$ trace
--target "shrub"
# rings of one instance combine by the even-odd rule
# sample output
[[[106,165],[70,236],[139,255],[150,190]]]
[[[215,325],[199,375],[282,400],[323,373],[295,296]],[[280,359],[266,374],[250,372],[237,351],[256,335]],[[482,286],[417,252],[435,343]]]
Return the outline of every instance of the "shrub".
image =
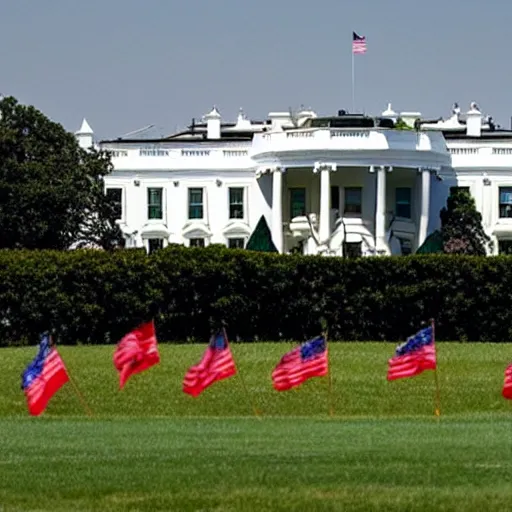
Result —
[[[327,321],[331,340],[402,340],[413,333],[432,317],[436,319],[436,338],[441,340],[486,341],[512,341],[512,256],[488,257],[441,255],[345,259],[295,255],[291,256],[231,249],[216,246],[203,249],[170,246],[149,256],[142,250],[129,249],[110,252],[82,250],[68,252],[8,250],[0,251],[0,345],[36,343],[40,331],[51,329],[59,343],[115,343],[126,332],[144,320],[155,318],[159,340],[181,342],[206,339],[212,328],[225,324],[230,339],[249,342],[259,340],[302,340],[319,332],[323,318]]]

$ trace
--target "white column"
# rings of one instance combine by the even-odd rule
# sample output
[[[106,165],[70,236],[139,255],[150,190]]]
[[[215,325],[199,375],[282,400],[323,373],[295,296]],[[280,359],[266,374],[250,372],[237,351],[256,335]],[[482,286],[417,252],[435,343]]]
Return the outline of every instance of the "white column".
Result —
[[[385,238],[386,228],[385,221],[386,223],[386,170],[384,166],[378,166],[376,172],[377,173],[376,180],[376,191],[375,228],[376,250],[387,250],[387,246]]]
[[[427,236],[429,216],[430,194],[431,174],[429,169],[420,168],[418,171],[420,175],[420,201],[419,208],[418,231],[418,239],[417,246],[420,247],[424,242]]]
[[[320,207],[319,234],[320,242],[323,243],[328,240],[331,234],[331,213],[330,215],[331,208],[330,185],[330,171],[336,171],[336,164],[326,164],[317,162],[315,164],[313,172],[316,173],[320,172]]]
[[[272,198],[272,240],[279,253],[283,253],[283,233],[282,210],[282,180],[283,168],[277,167],[272,170],[273,177]]]

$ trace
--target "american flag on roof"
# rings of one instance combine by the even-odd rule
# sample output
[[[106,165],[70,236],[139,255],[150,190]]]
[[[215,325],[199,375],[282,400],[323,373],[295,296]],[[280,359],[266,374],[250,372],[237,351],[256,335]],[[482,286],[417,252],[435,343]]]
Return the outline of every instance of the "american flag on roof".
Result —
[[[387,379],[392,380],[410,377],[417,375],[428,369],[436,370],[436,354],[433,325],[419,331],[414,335],[407,339],[406,343],[400,345],[396,348],[395,355],[389,362]]]
[[[64,364],[56,348],[51,345],[49,334],[45,333],[41,337],[38,353],[22,374],[22,382],[21,386],[26,396],[29,413],[35,416],[40,415],[45,409],[48,403],[53,396],[63,385],[69,381],[69,377]]]
[[[353,31],[353,35],[352,50],[353,54],[365,54],[367,50],[367,47],[366,36],[360,36],[354,32]]]
[[[324,336],[318,336],[308,341],[284,355],[272,373],[273,387],[279,391],[284,391],[300,385],[309,378],[326,375],[328,372],[328,353],[326,340]]]
[[[236,374],[236,365],[230,349],[225,331],[224,330],[211,337],[209,344],[200,362],[189,369],[184,378],[183,385],[183,391],[188,394],[195,397],[201,394],[204,390],[215,382],[228,378]]]

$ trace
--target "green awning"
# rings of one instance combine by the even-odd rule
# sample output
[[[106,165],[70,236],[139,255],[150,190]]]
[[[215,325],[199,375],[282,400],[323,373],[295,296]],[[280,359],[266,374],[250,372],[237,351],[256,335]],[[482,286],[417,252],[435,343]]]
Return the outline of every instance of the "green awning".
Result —
[[[441,232],[438,230],[436,230],[427,237],[422,245],[417,249],[416,254],[427,254],[444,253],[444,246]]]
[[[272,240],[271,233],[265,218],[262,215],[255,229],[251,235],[247,243],[246,248],[248,250],[258,251],[265,252],[278,252]]]

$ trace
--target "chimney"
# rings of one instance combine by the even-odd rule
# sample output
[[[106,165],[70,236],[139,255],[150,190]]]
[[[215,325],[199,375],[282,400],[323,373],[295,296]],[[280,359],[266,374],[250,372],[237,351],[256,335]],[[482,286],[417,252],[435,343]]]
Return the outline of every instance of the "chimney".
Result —
[[[482,115],[476,103],[472,102],[469,110],[466,115],[466,132],[468,136],[477,137],[481,137],[482,119]]]
[[[204,118],[207,123],[207,139],[221,139],[221,117],[215,106],[214,106],[212,110],[209,114],[205,115]]]
[[[84,118],[81,126],[79,130],[74,133],[80,146],[84,149],[89,150],[93,145],[93,133],[94,133],[92,129],[85,118]]]

